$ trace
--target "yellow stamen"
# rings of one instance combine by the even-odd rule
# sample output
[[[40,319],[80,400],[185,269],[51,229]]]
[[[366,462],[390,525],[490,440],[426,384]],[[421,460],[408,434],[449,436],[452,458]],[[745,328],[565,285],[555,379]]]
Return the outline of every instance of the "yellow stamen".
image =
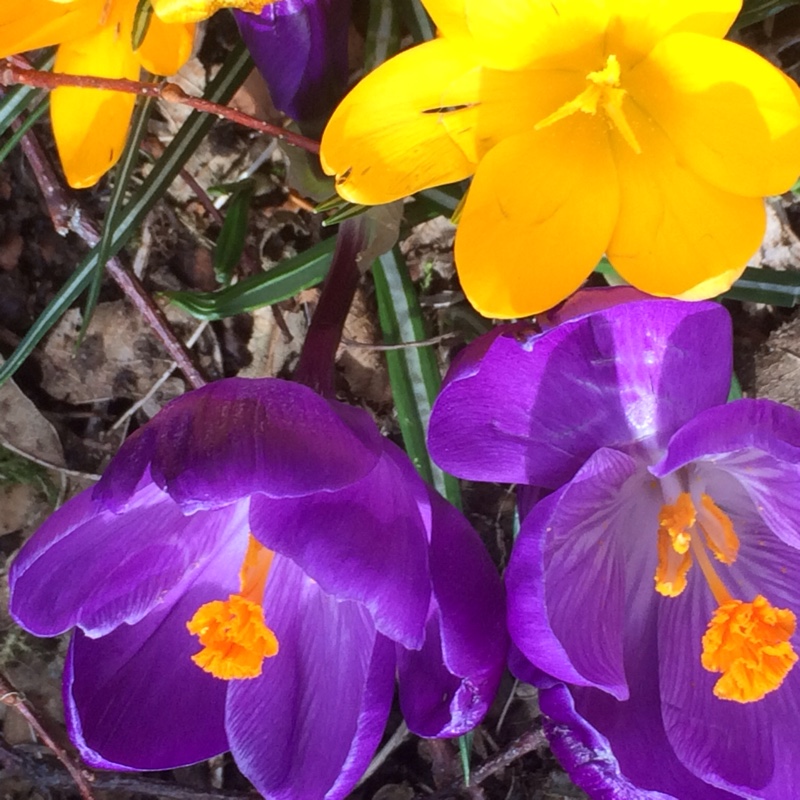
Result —
[[[701,508],[698,515],[707,545],[717,559],[724,564],[729,565],[735,562],[738,554],[739,540],[735,532],[732,521],[714,502],[710,496],[704,493],[701,497]]]
[[[716,611],[702,640],[702,665],[707,671],[722,673],[713,690],[718,698],[744,703],[757,701],[780,686],[798,658],[789,640],[796,630],[796,616],[792,611],[773,607],[763,596],[758,595],[750,604],[736,599],[722,604]]]
[[[692,540],[691,532],[696,520],[696,513],[690,495],[684,492],[679,495],[675,503],[663,505],[659,513],[658,548],[658,563],[655,576],[655,587],[657,592],[668,597],[677,597],[686,588],[686,575],[692,563],[692,558],[688,551]]]
[[[621,68],[617,56],[610,54],[603,69],[586,74],[587,88],[572,100],[567,102],[554,112],[534,126],[536,130],[544,128],[577,112],[595,115],[599,107],[635,153],[640,154],[641,148],[623,111],[622,105],[627,92],[620,87]]]
[[[226,601],[216,600],[202,605],[187,624],[190,634],[197,635],[203,649],[191,658],[196,664],[214,676],[225,680],[252,678],[261,675],[263,660],[278,653],[278,641],[272,630],[266,626],[261,602],[273,556],[272,552],[258,543],[251,534],[240,572],[240,594],[231,594]]]

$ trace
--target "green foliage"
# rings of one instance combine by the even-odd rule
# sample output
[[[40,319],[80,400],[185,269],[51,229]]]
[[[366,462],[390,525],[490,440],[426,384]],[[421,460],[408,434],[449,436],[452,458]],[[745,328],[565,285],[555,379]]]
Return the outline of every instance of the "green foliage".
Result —
[[[22,457],[0,445],[0,487],[8,487],[16,485],[30,485],[43,495],[49,505],[55,505],[58,495],[58,489],[51,479],[47,470],[35,463]]]

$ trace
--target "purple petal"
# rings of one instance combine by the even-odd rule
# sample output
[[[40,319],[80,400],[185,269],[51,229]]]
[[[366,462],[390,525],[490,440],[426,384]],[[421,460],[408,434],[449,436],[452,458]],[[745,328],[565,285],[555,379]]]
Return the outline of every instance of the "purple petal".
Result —
[[[726,473],[738,480],[727,502],[744,490],[772,531],[790,545],[800,547],[800,530],[797,523],[800,518],[800,412],[768,400],[744,399],[709,409],[687,424],[673,437],[663,460],[650,471],[660,477],[693,462],[698,481],[713,482],[715,474]],[[711,485],[707,490],[719,505],[718,491]]]
[[[102,509],[91,497],[91,490],[85,491],[55,512],[24,546],[13,563],[9,578],[11,589],[10,611],[17,622],[38,636],[54,636],[77,625],[93,638],[106,634],[122,623],[134,624],[147,615],[164,594],[206,562],[221,544],[247,529],[247,501],[212,511],[185,516],[171,498],[151,483],[145,483],[130,500],[127,511],[118,515]],[[231,568],[236,573],[238,564]]]
[[[176,588],[137,625],[122,624],[109,634],[93,640],[77,630],[72,640],[64,675],[64,698],[69,732],[85,761],[95,767],[145,770],[173,768],[203,760],[230,749],[224,727],[224,709],[228,683],[210,676],[191,661],[191,656],[201,648],[185,627],[201,604],[223,598],[238,590],[238,566],[244,556],[248,537],[240,536],[226,543],[203,568],[196,570],[189,581]]]
[[[256,492],[276,497],[297,497],[320,491],[333,491],[360,479],[372,469],[383,446],[375,425],[351,427],[330,403],[305,386],[271,378],[254,380],[234,378],[222,380],[185,394],[168,404],[154,419],[127,439],[113,460],[94,492],[111,510],[123,509],[148,463],[154,480],[186,511],[219,507]]]
[[[251,499],[251,531],[266,547],[292,559],[328,593],[342,599],[355,600],[367,606],[380,633],[406,646],[416,648],[422,645],[430,598],[426,529],[412,487],[422,484],[405,456],[396,458],[387,452],[368,476],[359,482],[335,492],[322,492],[301,499],[279,500],[258,496]]]
[[[492,703],[505,664],[507,644],[504,595],[498,575],[479,537],[459,512],[431,490],[432,517],[430,565],[434,596],[434,609],[427,626],[425,644],[420,651],[399,650],[398,659],[401,709],[410,729],[421,736],[432,737],[459,735],[477,726]]]
[[[280,0],[266,5],[259,15],[234,10],[241,35],[269,88],[275,107],[299,122],[318,122],[327,118],[345,92],[348,74],[348,36],[351,0]]]
[[[618,305],[629,302],[651,299],[648,295],[631,286],[618,286],[614,287],[587,287],[576,292],[565,301],[554,308],[537,316],[537,321],[543,329],[549,329],[572,319],[594,313]]]
[[[377,635],[369,615],[361,605],[328,595],[296,565],[286,558],[275,556],[268,581],[264,602],[266,622],[276,633],[281,650],[265,662],[261,677],[232,683],[227,706],[226,723],[233,754],[240,769],[262,794],[274,800],[295,800],[301,798],[339,797],[346,793],[376,747],[389,712],[393,688],[394,660],[386,641]],[[344,783],[340,777],[344,769],[348,778]]]
[[[461,477],[476,480],[512,482],[555,488],[568,481],[593,452],[602,446],[631,449],[635,443],[650,449],[662,448],[677,429],[703,409],[725,401],[731,378],[731,335],[729,314],[718,304],[657,300],[625,303],[571,320],[537,337],[519,340],[513,336],[497,336],[483,356],[476,373],[447,383],[436,401],[430,422],[429,445],[432,457],[442,468]],[[480,338],[472,347],[483,348]]]
[[[702,649],[701,640],[717,604],[702,576],[690,574],[689,586],[678,599],[661,604],[658,628],[660,660],[660,676],[664,724],[669,739],[679,760],[702,779],[744,795],[773,800],[789,797],[800,783],[800,762],[797,758],[796,735],[797,720],[800,716],[800,670],[795,666],[780,687],[759,701],[744,704],[718,699],[713,694],[713,686],[720,675],[703,670],[700,661]],[[748,601],[762,593],[773,606],[790,609],[800,616],[800,590],[796,577],[800,572],[800,552],[779,540],[765,526],[751,504],[748,511],[739,509],[733,518],[740,541],[739,557],[731,567],[719,566],[718,572],[735,597]],[[800,651],[800,633],[791,638],[795,651]]]
[[[666,736],[662,720],[662,707],[658,681],[658,672],[661,661],[657,640],[657,618],[659,604],[672,602],[660,596],[640,614],[637,624],[628,627],[625,646],[625,668],[630,690],[630,698],[622,703],[598,689],[577,687],[570,690],[575,700],[575,710],[564,708],[564,696],[551,699],[545,691],[540,696],[540,704],[544,713],[552,717],[556,727],[545,726],[555,752],[573,779],[586,789],[605,786],[604,776],[608,778],[608,785],[616,787],[614,769],[603,763],[599,772],[591,764],[591,751],[599,751],[600,762],[608,762],[608,751],[602,740],[608,741],[627,790],[628,782],[641,789],[644,798],[659,792],[684,800],[734,800],[730,794],[713,788],[691,773],[676,755]],[[598,797],[617,800],[612,792]],[[588,754],[579,747],[575,749],[576,744],[586,746]],[[602,737],[599,744],[594,738]]]
[[[623,665],[623,638],[630,606],[641,592],[638,581],[629,579],[630,564],[655,553],[658,504],[653,503],[645,486],[647,475],[630,456],[603,448],[593,455],[570,483],[535,506],[524,521],[506,573],[509,610],[509,629],[514,643],[533,664],[552,676],[575,684],[597,686],[621,699],[627,697],[628,690]],[[652,594],[653,563],[646,577]],[[647,528],[652,527],[652,548],[647,547]]]
[[[675,800],[672,795],[646,790],[630,782],[622,773],[609,741],[576,712],[573,699],[565,685],[560,683],[539,690],[539,705],[545,717],[544,726],[551,749],[574,783],[586,791],[593,800]]]

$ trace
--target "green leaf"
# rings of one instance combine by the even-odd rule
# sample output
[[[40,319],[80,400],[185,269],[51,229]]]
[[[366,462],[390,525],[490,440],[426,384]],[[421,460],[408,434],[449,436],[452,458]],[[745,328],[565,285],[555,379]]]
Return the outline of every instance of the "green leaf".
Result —
[[[134,52],[140,48],[148,31],[153,11],[151,0],[138,0],[137,6],[135,12],[131,37],[132,49]]]
[[[11,125],[31,103],[46,95],[44,91],[30,86],[20,85],[9,88],[0,99],[0,135],[6,132]],[[48,69],[52,66],[54,59],[52,53],[47,53],[44,58],[33,64],[38,69]]]
[[[727,401],[728,402],[743,398],[743,393],[741,385],[735,373],[731,376],[731,384]]]
[[[98,301],[105,267],[110,258],[111,246],[115,225],[138,162],[140,144],[146,133],[151,112],[154,105],[154,97],[138,97],[124,149],[118,165],[112,193],[104,222],[98,249],[97,262],[88,291],[83,313],[82,325],[77,340],[76,347],[80,345],[86,333]]]
[[[431,40],[435,37],[435,28],[430,18],[420,0],[400,0],[399,5],[401,15],[406,26],[409,30],[415,43],[419,43]]]
[[[224,286],[228,286],[231,282],[234,271],[240,260],[243,252],[248,228],[249,214],[249,209],[255,186],[255,182],[251,179],[243,181],[237,185],[228,204],[224,219],[213,254],[213,268],[217,281]]]
[[[28,115],[19,127],[0,149],[0,163],[6,159],[22,138],[35,123],[49,109],[49,98],[45,96],[33,110]]]
[[[800,0],[745,0],[742,8],[734,24],[734,29],[740,29],[761,21],[793,5],[800,4]]]
[[[458,737],[458,744],[465,786],[469,788],[471,775],[471,765],[470,767],[472,745],[474,735],[474,731],[471,731]]]
[[[328,239],[291,258],[285,260],[269,271],[243,280],[222,290],[207,293],[191,292],[173,292],[165,293],[171,302],[198,318],[205,320],[217,320],[243,313],[293,297],[302,290],[319,284],[328,272],[336,239]]]
[[[431,483],[455,505],[460,508],[460,493],[457,480],[444,472],[431,462],[426,448],[426,434],[432,406],[441,385],[441,377],[434,347],[412,347],[386,351],[387,365],[398,419],[406,450],[420,475]],[[391,345],[412,344],[427,338],[424,322],[416,291],[399,248],[395,247],[380,257],[373,266],[380,324],[385,343]]]
[[[369,0],[369,13],[365,44],[365,68],[367,72],[373,70],[398,52],[400,45],[399,17],[395,3],[388,3],[383,0]]]
[[[215,122],[215,117],[193,111],[140,187],[121,211],[113,232],[109,257],[115,255],[127,242],[149,211],[159,200]],[[0,369],[0,384],[13,374],[60,317],[87,287],[98,262],[99,245],[93,248],[25,335],[19,345]],[[231,98],[253,68],[252,62],[243,43],[231,52],[223,66],[207,88],[205,97],[213,102],[224,103]]]
[[[724,299],[730,299],[768,304],[782,307],[793,308],[800,300],[800,272],[779,271],[763,268],[746,268],[741,278],[737,280],[729,291],[720,296]]]

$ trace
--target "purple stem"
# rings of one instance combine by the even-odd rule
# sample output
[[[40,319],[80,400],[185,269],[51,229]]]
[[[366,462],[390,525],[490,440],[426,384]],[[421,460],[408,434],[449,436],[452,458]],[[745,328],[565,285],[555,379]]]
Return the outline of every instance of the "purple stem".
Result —
[[[294,380],[307,385],[325,397],[335,398],[335,357],[341,338],[345,322],[361,276],[358,264],[358,256],[363,250],[366,238],[364,215],[341,222],[330,269],[324,285],[307,335],[300,354],[299,362],[294,374]]]

